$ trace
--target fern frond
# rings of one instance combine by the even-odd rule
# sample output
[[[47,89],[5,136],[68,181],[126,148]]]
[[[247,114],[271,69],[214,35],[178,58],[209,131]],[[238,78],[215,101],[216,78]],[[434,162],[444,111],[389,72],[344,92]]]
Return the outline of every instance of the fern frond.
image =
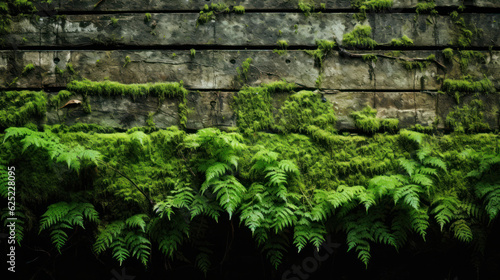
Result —
[[[191,220],[195,217],[199,215],[204,214],[212,218],[217,222],[220,215],[219,211],[221,209],[218,205],[216,201],[210,200],[205,196],[203,196],[198,194],[194,196],[191,206],[189,207],[191,214]]]
[[[402,137],[415,142],[420,145],[423,143],[423,140],[425,136],[425,134],[419,133],[417,132],[404,129],[402,130],[400,130],[400,134]]]
[[[471,242],[473,238],[473,234],[471,229],[466,221],[462,219],[460,219],[451,224],[450,229],[450,230],[454,232],[454,236],[459,240],[465,242]]]
[[[420,201],[419,193],[421,192],[420,186],[412,184],[408,185],[402,186],[396,189],[393,196],[394,202],[397,204],[400,199],[403,199],[404,203],[417,210],[418,210],[419,205]]]
[[[138,227],[144,232],[145,232],[146,222],[145,220],[150,218],[145,214],[138,214],[133,216],[132,216],[125,220],[125,225],[132,229]]]
[[[125,222],[121,221],[116,221],[107,225],[107,226],[100,230],[100,231],[93,246],[93,249],[96,254],[99,254],[103,252],[107,249],[111,247],[110,246],[116,237],[121,234],[121,233],[125,226]]]
[[[137,233],[130,230],[125,237],[124,240],[127,246],[129,252],[139,260],[146,266],[150,255],[151,247],[151,242],[144,236],[142,232]]]
[[[500,184],[491,184],[480,182],[475,185],[475,191],[476,197],[483,200],[485,205],[485,209],[490,218],[490,221],[496,217],[500,211]]]
[[[442,171],[447,172],[447,168],[446,163],[442,160],[436,157],[428,157],[423,160],[423,164],[428,165],[435,167],[440,168]]]
[[[457,208],[460,203],[457,197],[451,196],[445,196],[439,195],[433,200],[432,205],[435,205],[431,213],[435,214],[435,217],[442,230],[443,230],[444,225],[454,219]]]
[[[418,163],[413,160],[409,159],[405,159],[403,158],[399,160],[399,165],[407,172],[409,176],[412,176],[414,172],[418,165]]]
[[[202,271],[206,277],[207,274],[209,269],[210,269],[211,265],[210,255],[208,253],[204,252],[200,252],[196,257],[195,262],[196,267]]]
[[[230,220],[232,215],[237,208],[241,201],[247,189],[233,176],[225,176],[224,180],[218,181],[214,184],[214,188],[213,191],[216,195],[222,208],[228,212]]]
[[[125,241],[123,237],[119,236],[114,239],[114,240],[110,246],[112,248],[112,252],[113,258],[114,258],[118,261],[119,261],[120,266],[122,265],[123,261],[124,261],[130,256],[130,252],[127,248],[126,242]]]
[[[427,213],[427,209],[410,209],[409,211],[409,215],[411,224],[411,228],[416,232],[421,235],[425,242],[425,238],[426,232],[429,226],[429,217]]]

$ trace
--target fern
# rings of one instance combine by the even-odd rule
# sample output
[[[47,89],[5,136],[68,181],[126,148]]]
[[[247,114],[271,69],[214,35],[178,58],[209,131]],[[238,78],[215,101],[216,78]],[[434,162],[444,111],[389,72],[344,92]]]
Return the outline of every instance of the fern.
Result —
[[[99,222],[98,213],[90,203],[77,203],[73,202],[69,203],[63,202],[59,202],[49,206],[47,210],[42,216],[40,223],[40,232],[46,229],[51,229],[51,241],[59,252],[66,242],[68,237],[68,236],[64,229],[73,229],[74,226],[79,226],[84,228],[84,218],[92,222]]]
[[[435,214],[435,218],[443,231],[443,226],[453,220],[458,209],[460,202],[457,197],[451,196],[447,196],[439,195],[434,198],[432,204],[434,207],[430,213]]]
[[[484,201],[486,213],[489,215],[490,221],[497,217],[500,210],[500,184],[491,184],[480,182],[475,186],[475,193],[478,198]]]
[[[151,243],[146,236],[146,229],[149,218],[146,214],[137,214],[123,221],[115,221],[107,225],[105,228],[100,230],[93,247],[94,251],[98,254],[100,254],[108,249],[111,249],[112,255],[121,265],[125,260],[131,256],[135,257],[139,260],[146,266],[150,255],[151,247]]]
[[[51,159],[55,159],[56,162],[62,162],[66,163],[69,169],[72,169],[78,173],[83,167],[91,165],[97,165],[101,158],[101,154],[96,151],[86,149],[78,145],[74,147],[69,147],[63,144],[61,144],[57,138],[49,132],[38,132],[25,128],[9,127],[6,131],[4,138],[4,142],[10,139],[14,138],[18,141],[23,144],[22,152],[24,152],[30,148],[41,149],[45,150],[47,152]]]

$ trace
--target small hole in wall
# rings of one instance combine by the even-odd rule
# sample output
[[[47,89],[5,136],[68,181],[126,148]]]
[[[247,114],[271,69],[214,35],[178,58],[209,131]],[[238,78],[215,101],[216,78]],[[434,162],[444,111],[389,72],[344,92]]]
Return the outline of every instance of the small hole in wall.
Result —
[[[235,59],[231,59],[230,62],[231,64],[235,64],[236,62],[236,60]]]
[[[291,62],[288,58],[285,62],[288,64],[291,63]]]
[[[60,59],[56,57],[56,58],[53,59],[53,61],[56,65],[57,64],[60,62]]]

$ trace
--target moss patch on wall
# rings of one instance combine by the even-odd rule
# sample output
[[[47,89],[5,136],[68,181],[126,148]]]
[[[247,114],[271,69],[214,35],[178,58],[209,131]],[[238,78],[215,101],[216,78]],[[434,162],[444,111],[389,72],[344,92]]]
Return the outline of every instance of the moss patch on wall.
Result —
[[[26,91],[11,91],[1,92],[0,97],[0,131],[11,126],[23,126],[32,121],[45,117],[47,101],[47,97],[46,93],[42,91],[38,92],[24,90]]]
[[[371,38],[371,34],[372,30],[370,26],[366,25],[357,25],[353,31],[344,34],[343,39],[343,44],[348,47],[357,48],[364,48],[362,49],[370,48],[372,49],[378,45],[376,41]]]

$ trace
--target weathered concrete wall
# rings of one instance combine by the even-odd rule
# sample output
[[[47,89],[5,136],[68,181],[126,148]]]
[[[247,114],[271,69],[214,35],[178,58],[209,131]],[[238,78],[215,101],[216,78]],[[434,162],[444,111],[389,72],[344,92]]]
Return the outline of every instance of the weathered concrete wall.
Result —
[[[144,23],[144,14],[70,15],[63,18],[20,19],[12,24],[13,33],[6,36],[6,41],[19,47],[31,47],[36,46],[57,47],[109,46],[114,48],[126,46],[157,47],[168,46],[196,45],[217,47],[230,46],[252,47],[265,46],[276,46],[277,40],[286,40],[290,46],[315,46],[317,38],[330,40],[337,38],[340,43],[345,33],[352,32],[354,27],[361,24],[353,18],[353,13],[328,13],[316,14],[306,17],[300,13],[252,13],[243,15],[233,14],[220,14],[215,21],[195,26],[199,15],[195,13],[153,13],[151,22]],[[381,45],[390,46],[391,40],[405,35],[413,39],[415,47],[446,47],[454,44],[461,34],[449,16],[440,16],[432,17],[430,25],[427,15],[420,15],[415,19],[416,14],[386,13],[388,14],[370,14],[362,24],[372,27],[372,38]],[[500,14],[463,14],[464,21],[484,31],[481,37],[472,39],[472,47],[500,46]],[[119,21],[114,25],[110,18],[115,18]]]
[[[54,0],[53,5],[40,12],[41,17],[21,18],[14,19],[11,33],[2,38],[5,44],[0,53],[0,88],[41,89],[51,92],[64,87],[70,79],[108,80],[126,83],[176,82],[182,80],[190,92],[188,98],[189,114],[187,128],[192,129],[214,126],[221,128],[235,126],[237,121],[231,106],[233,97],[243,85],[236,70],[248,58],[252,59],[245,84],[254,86],[283,79],[297,84],[300,88],[315,89],[318,76],[322,76],[321,90],[337,112],[339,129],[354,129],[350,113],[367,105],[377,109],[380,118],[399,118],[401,127],[409,127],[416,124],[430,125],[439,117],[438,127],[443,128],[446,116],[457,103],[452,97],[438,93],[444,79],[461,79],[465,74],[480,79],[487,77],[500,90],[500,0],[474,0],[465,2],[467,9],[461,14],[465,28],[447,14],[462,4],[463,0],[435,0],[439,14],[435,16],[413,13],[418,0],[395,0],[392,9],[368,14],[366,20],[358,21],[349,0],[333,0],[315,1],[316,12],[307,17],[300,11],[296,0],[231,0],[217,1],[195,0],[140,0],[136,1],[106,0],[97,5],[95,0]],[[96,123],[123,129],[145,125],[148,114],[158,107],[158,99],[151,97],[140,99],[90,97],[92,114],[85,114],[81,108],[56,110],[51,109],[44,122],[72,124],[78,122]],[[371,37],[380,45],[374,50],[348,50],[352,55],[371,54],[381,55],[376,62],[346,55],[337,49],[327,55],[321,68],[313,57],[300,49],[315,49],[317,39],[335,40],[342,45],[342,37],[359,25],[369,25],[372,29]],[[247,14],[217,14],[215,19],[197,26],[198,14],[204,5],[222,2],[230,6],[241,5],[247,9]],[[178,124],[177,100],[167,100],[153,118],[159,128]],[[498,128],[499,99],[497,95],[483,95],[485,120],[493,129]],[[423,69],[407,70],[403,62],[418,58],[424,59],[434,54],[436,60]],[[465,72],[458,50],[474,49],[485,56],[484,61],[471,58]],[[391,41],[405,35],[412,39],[414,44],[411,48],[391,46]],[[283,56],[273,52],[279,40],[287,40],[289,50]],[[469,47],[458,46],[457,41],[466,34],[464,30],[473,30]],[[450,60],[444,58],[442,50],[448,47],[455,49],[455,56]],[[402,51],[399,57],[388,58],[390,52],[398,49]],[[22,73],[24,66],[30,64],[36,66],[33,71]],[[320,1],[326,4],[326,11],[318,13]],[[276,97],[274,105],[278,107],[284,96]],[[151,21],[144,21],[145,13],[151,13]],[[189,49],[196,49],[196,54],[192,56]],[[465,103],[472,97],[463,98]]]
[[[254,86],[283,79],[308,88],[314,88],[320,70],[314,66],[314,58],[303,51],[289,51],[281,56],[269,50],[199,50],[193,58],[187,50],[153,50],[131,51],[125,50],[103,51],[75,51],[19,51],[15,53],[8,51],[0,51],[0,83],[4,85],[19,76],[16,87],[25,88],[39,88],[64,87],[71,77],[84,78],[95,81],[110,80],[125,83],[174,82],[182,80],[187,88],[206,90],[238,90],[243,85],[238,80],[237,68],[249,57],[253,60],[249,70],[247,84]],[[443,57],[441,51],[404,51],[400,58],[425,58],[432,54],[447,68],[445,69],[433,62],[425,69],[406,70],[400,59],[380,57],[377,62],[365,61],[360,58],[344,57],[333,51],[324,61],[322,89],[331,90],[398,90],[402,91],[413,90],[438,90],[442,84],[437,77],[459,79],[462,75],[458,61],[447,62]],[[484,63],[470,61],[471,74],[481,78],[484,74],[500,89],[500,51],[482,51],[486,58]],[[23,65],[34,64],[35,70],[22,76]],[[387,51],[357,51],[363,54],[383,54]],[[70,62],[76,73],[72,74],[66,68]],[[56,68],[65,70],[65,74],[56,74]],[[124,65],[127,55],[131,62]]]
[[[205,4],[218,3],[223,2],[229,5],[242,5],[248,10],[269,10],[298,9],[298,1],[286,0],[226,0],[222,1],[204,0],[170,0],[166,1],[160,0],[138,0],[134,1],[122,0],[106,0],[105,3],[95,7],[96,1],[92,0],[60,0],[54,1],[54,6],[59,8],[59,12],[78,11],[82,12],[87,11],[131,11],[135,10],[146,11],[169,10],[191,10],[198,11],[202,9]],[[325,3],[326,9],[352,9],[350,0],[324,0],[320,1],[314,1],[319,9],[319,3]],[[473,0],[467,5],[479,7],[500,7],[500,3],[495,0]],[[414,8],[419,1],[417,0],[394,0],[393,9],[402,8]],[[446,7],[450,6],[455,7],[462,5],[463,0],[435,0],[436,5],[442,7]]]

